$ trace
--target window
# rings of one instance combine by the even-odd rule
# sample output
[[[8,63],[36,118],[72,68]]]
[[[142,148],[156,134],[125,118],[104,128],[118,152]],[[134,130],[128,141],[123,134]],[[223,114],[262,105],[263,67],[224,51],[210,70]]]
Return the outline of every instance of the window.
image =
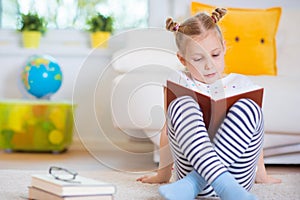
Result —
[[[65,29],[72,28],[84,30],[85,28],[85,23],[89,15],[98,12],[100,12],[105,15],[112,15],[115,19],[114,27],[116,31],[120,30],[124,30],[132,28],[140,28],[147,27],[148,23],[148,0],[72,0],[0,0],[0,28],[11,29],[16,29],[17,25],[17,16],[21,13],[36,12],[47,19],[48,23],[48,28],[57,29]]]

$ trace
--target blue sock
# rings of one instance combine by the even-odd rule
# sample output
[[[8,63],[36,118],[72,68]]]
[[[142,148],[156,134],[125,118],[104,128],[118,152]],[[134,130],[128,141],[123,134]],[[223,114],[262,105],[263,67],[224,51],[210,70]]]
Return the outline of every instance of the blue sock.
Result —
[[[238,199],[247,200],[256,200],[257,198],[253,195],[251,194],[242,187],[229,172],[225,172],[219,176],[213,181],[211,185],[222,200],[234,200]]]
[[[165,199],[170,200],[179,200],[177,199],[186,200],[193,200],[203,189],[207,184],[206,180],[194,170],[188,174],[183,178],[173,183],[161,186],[159,189],[159,192]]]

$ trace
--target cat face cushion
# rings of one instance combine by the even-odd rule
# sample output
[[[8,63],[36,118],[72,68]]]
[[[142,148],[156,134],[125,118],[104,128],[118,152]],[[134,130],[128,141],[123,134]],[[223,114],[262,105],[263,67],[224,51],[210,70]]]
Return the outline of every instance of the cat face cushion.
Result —
[[[218,24],[221,28],[226,44],[226,50],[225,61],[226,65],[225,69],[225,73],[237,73],[249,75],[277,75],[276,56],[276,34],[281,14],[281,7],[273,7],[275,8],[261,9],[229,8],[227,8],[227,13],[224,17]],[[206,12],[211,13],[217,7],[197,2],[192,2],[191,7],[191,12],[193,15],[199,12]]]

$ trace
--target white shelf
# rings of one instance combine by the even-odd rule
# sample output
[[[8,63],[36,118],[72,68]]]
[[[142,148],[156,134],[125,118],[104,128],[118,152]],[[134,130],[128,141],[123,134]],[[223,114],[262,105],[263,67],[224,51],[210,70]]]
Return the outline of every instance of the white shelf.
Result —
[[[0,55],[5,56],[28,56],[34,54],[49,54],[55,56],[78,56],[83,57],[91,55],[94,56],[111,56],[113,50],[112,45],[106,49],[100,48],[94,49],[90,47],[90,41],[89,34],[81,31],[71,30],[52,30],[48,31],[46,35],[41,38],[40,47],[36,49],[24,48],[22,45],[22,38],[21,34],[13,30],[0,30]]]

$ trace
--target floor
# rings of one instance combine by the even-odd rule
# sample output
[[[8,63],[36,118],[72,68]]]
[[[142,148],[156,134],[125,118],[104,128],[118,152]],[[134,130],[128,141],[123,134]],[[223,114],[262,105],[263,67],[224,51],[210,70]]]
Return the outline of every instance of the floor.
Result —
[[[74,142],[67,152],[57,154],[49,153],[36,153],[14,152],[9,153],[2,150],[0,152],[0,169],[9,169],[32,170],[46,170],[51,166],[60,166],[79,171],[110,170],[112,169],[120,171],[133,172],[144,172],[155,171],[157,168],[157,164],[153,162],[153,156],[151,152],[153,148],[151,142],[144,142],[130,141],[126,144],[120,144],[113,150],[109,147],[103,145],[101,150],[93,150],[93,148],[85,146],[78,142]],[[267,165],[266,167],[269,174],[281,174],[300,173],[300,165]]]
[[[101,145],[97,144],[99,148],[95,150],[92,147],[96,145],[86,146],[82,145],[79,141],[75,141],[65,153],[39,153],[17,152],[7,152],[3,150],[0,150],[0,169],[11,169],[34,170],[43,170],[47,169],[51,166],[60,166],[79,171],[94,170],[113,170],[134,172],[145,171],[152,171],[157,168],[157,164],[153,162],[153,157],[151,152],[152,144],[145,142],[137,142],[131,141],[125,145],[126,144],[118,144],[116,148],[108,147],[104,144]]]

